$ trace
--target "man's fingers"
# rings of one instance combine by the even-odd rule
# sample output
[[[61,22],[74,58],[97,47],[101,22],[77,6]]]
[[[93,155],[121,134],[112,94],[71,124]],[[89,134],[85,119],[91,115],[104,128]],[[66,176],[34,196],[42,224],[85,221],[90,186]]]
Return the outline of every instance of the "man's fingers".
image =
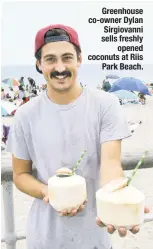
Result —
[[[77,211],[77,209],[72,209],[70,213],[69,214],[71,217],[76,215]]]
[[[130,231],[134,234],[138,233],[140,229],[139,226],[134,226]]]
[[[78,210],[78,212],[80,212],[84,210],[85,206],[86,205],[81,205]]]
[[[83,211],[87,202],[87,200],[85,200],[83,204],[79,207],[78,212]]]
[[[111,225],[107,225],[107,230],[110,234],[113,234],[115,230],[114,226]],[[96,224],[101,227],[106,227],[106,225],[103,223],[101,221],[97,216],[96,218]]]
[[[67,214],[67,210],[62,210],[64,211],[60,212],[60,216],[66,216]]]
[[[73,209],[69,212],[66,210],[61,211],[63,212],[59,212],[60,214],[60,216],[73,216],[77,213],[77,209]]]
[[[87,204],[87,199],[86,199],[83,204],[83,205]]]
[[[98,217],[96,217],[96,224],[101,227],[105,227],[105,223],[104,225]]]
[[[107,225],[107,231],[111,234],[113,234],[115,230],[114,226],[110,225]]]
[[[127,233],[127,232],[126,228],[122,227],[121,226],[118,230],[118,232],[120,236],[121,237],[125,237]]]
[[[76,213],[81,211],[84,210],[85,206],[86,202],[87,204],[87,199],[79,208],[74,208],[69,212],[66,210],[61,211],[63,212],[59,212],[60,214],[60,216],[68,216],[66,215],[72,216],[76,215]]]

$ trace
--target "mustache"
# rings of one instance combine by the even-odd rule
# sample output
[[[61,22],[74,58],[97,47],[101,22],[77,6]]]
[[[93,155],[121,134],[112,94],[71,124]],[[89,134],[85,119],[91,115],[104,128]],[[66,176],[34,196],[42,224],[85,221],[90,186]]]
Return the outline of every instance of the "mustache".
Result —
[[[70,71],[66,70],[62,72],[54,71],[50,73],[50,78],[53,78],[57,76],[64,76],[71,77],[72,75],[72,73]]]

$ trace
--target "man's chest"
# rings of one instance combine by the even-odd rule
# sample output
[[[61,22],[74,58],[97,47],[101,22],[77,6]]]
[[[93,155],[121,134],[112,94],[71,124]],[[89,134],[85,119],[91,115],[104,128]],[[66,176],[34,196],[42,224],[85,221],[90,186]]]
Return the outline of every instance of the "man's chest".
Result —
[[[95,155],[97,156],[98,145],[99,141],[99,123],[95,116],[91,114],[84,110],[77,112],[59,112],[54,115],[46,117],[45,115],[39,115],[39,119],[37,116],[30,124],[30,135],[33,149],[36,157],[42,158],[55,164],[61,167],[67,167],[72,168],[80,157],[83,151],[87,148],[87,152],[83,164],[86,165],[90,163]]]

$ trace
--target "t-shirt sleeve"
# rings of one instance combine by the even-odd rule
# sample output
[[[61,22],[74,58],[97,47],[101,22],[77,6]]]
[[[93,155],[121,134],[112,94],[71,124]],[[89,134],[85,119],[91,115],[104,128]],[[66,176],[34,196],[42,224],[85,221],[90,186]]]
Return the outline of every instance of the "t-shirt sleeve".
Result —
[[[128,124],[128,123],[123,112],[123,110],[121,106],[120,105],[118,98],[114,97],[116,96],[110,96],[109,99],[108,104],[105,104],[105,109],[103,106],[101,116],[100,139],[100,142],[101,144],[108,141],[120,140],[128,137],[132,135],[131,134]]]
[[[20,113],[16,113],[16,114],[14,117],[13,123],[11,126],[7,142],[7,144],[6,148],[7,152],[11,152],[16,158],[26,160],[31,160],[31,158],[28,150],[28,146],[27,146],[25,134],[20,120]]]

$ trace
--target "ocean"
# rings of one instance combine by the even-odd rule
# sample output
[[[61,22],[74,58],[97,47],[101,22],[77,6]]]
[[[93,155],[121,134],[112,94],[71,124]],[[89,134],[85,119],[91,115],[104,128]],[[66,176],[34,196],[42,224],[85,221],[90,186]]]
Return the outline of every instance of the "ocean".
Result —
[[[82,64],[79,70],[78,77],[79,82],[90,87],[95,87],[100,84],[102,84],[103,80],[104,80],[106,75],[110,74],[114,74],[120,77],[134,77],[139,79],[145,82],[146,83],[152,83],[153,81],[153,73],[152,68],[153,70],[153,65],[144,65],[144,70],[140,71],[111,71],[113,70],[107,71],[103,71],[101,68],[101,64],[95,64],[97,63],[93,64]],[[12,65],[10,66],[2,66],[1,69],[1,80],[11,77],[18,79],[23,76],[24,77],[29,77],[33,78],[36,82],[37,85],[40,85],[45,84],[45,80],[43,76],[36,71],[35,66],[35,65]],[[110,80],[110,83],[112,83],[116,80]]]

